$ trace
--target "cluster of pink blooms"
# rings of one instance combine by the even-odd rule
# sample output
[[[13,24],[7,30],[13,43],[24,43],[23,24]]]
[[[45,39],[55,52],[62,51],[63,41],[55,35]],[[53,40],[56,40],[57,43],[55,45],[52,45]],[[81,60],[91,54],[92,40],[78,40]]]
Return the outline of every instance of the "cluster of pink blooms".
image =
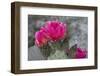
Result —
[[[40,28],[40,30],[35,33],[35,44],[40,47],[41,46],[45,45],[45,43],[46,45],[48,41],[56,41],[60,40],[64,38],[67,30],[67,28],[66,24],[63,23],[58,21],[47,21],[45,25],[44,26]]]
[[[67,25],[61,22],[57,21],[47,21],[44,26],[40,28],[40,30],[35,33],[35,43],[38,47],[42,47],[42,46],[47,44],[49,42],[53,42],[58,41],[64,39],[65,35],[67,35],[68,29],[67,30]],[[75,54],[75,58],[85,58],[87,53],[88,52],[81,49],[82,48],[77,48]]]

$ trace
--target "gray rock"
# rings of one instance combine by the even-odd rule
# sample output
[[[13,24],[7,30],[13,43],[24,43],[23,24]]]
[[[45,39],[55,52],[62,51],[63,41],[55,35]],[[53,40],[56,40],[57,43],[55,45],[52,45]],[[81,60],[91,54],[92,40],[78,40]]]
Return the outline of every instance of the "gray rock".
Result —
[[[44,56],[41,54],[43,53],[41,53],[39,48],[35,46],[33,46],[29,48],[28,51],[28,58],[29,62],[31,60],[45,60]]]
[[[87,50],[88,48],[88,18],[86,17],[79,17],[81,18],[76,17],[78,18],[74,21],[72,20],[69,26],[71,29],[69,29],[70,32],[69,33],[70,37],[69,42],[69,46],[71,47],[76,44],[77,44],[78,47],[83,48]]]

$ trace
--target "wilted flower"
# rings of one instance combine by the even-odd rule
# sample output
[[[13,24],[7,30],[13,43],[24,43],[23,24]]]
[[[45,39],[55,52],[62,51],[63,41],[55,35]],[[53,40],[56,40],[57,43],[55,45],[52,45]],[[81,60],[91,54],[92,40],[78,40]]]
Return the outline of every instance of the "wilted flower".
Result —
[[[39,32],[38,30],[35,34],[35,44],[40,47],[41,46],[45,45],[47,42],[48,41],[45,35],[41,29]]]
[[[63,23],[58,21],[47,21],[44,28],[42,28],[48,36],[49,39],[53,41],[57,41],[63,39],[65,36],[67,29],[67,28],[66,24]]]
[[[75,54],[75,58],[86,58],[87,56],[87,51],[83,49],[79,48],[78,47]]]

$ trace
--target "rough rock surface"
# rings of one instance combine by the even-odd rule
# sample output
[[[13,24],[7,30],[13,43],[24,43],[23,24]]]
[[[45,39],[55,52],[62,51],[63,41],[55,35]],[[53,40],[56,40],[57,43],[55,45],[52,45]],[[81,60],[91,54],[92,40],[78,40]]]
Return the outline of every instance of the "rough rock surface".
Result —
[[[34,46],[33,46],[29,48],[28,51],[28,60],[45,60],[45,59],[40,51],[40,49],[38,47]]]

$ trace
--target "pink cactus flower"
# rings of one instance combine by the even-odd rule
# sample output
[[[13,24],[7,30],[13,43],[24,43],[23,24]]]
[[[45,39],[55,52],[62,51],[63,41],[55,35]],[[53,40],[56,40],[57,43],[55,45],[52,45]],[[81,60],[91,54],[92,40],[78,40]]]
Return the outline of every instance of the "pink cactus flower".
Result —
[[[86,58],[87,56],[87,51],[83,49],[79,48],[78,47],[75,54],[75,58]]]
[[[58,21],[47,21],[45,25],[43,26],[45,27],[41,27],[40,30],[35,33],[35,43],[37,46],[41,46],[45,45],[48,41],[56,41],[60,40],[64,38],[67,30],[67,28],[66,24],[63,23]]]
[[[47,39],[43,31],[41,29],[39,32],[38,30],[35,34],[35,44],[40,47],[46,44],[48,40]]]
[[[47,21],[44,28],[42,28],[48,36],[49,39],[53,41],[57,41],[63,39],[65,36],[67,29],[67,28],[66,24],[63,23],[58,21]]]

